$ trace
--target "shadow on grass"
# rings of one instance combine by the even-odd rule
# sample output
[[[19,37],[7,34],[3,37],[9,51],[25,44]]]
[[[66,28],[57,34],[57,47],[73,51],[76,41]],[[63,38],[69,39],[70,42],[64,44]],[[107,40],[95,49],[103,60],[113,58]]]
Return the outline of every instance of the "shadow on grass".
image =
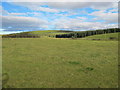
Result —
[[[73,65],[77,65],[81,63],[74,61],[69,61],[68,63]]]
[[[79,72],[81,72],[81,71],[86,73],[90,71],[93,71],[95,69],[91,67],[87,67],[85,68],[76,70]]]

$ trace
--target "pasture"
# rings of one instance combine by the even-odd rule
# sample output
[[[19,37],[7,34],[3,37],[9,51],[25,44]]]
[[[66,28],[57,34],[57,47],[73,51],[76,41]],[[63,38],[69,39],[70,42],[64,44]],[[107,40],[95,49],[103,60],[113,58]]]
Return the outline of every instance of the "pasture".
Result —
[[[118,41],[116,40],[106,40],[106,38],[108,38],[112,36],[114,37],[114,36],[118,38],[118,33],[114,33],[114,35],[110,35],[110,34],[98,36],[99,35],[89,36],[83,39],[65,39],[59,38],[61,39],[49,38],[3,38],[2,42],[3,46],[2,49],[3,57],[2,65],[3,63],[3,73],[8,73],[9,77],[9,78],[7,85],[11,86],[9,87],[20,88],[117,88],[118,86]],[[103,39],[99,41],[97,40],[91,40],[91,38],[98,38],[98,37]]]

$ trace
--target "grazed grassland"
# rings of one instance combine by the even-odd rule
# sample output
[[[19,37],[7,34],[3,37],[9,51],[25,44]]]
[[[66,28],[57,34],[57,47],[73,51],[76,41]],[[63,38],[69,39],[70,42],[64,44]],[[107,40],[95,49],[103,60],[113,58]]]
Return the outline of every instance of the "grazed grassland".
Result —
[[[3,38],[3,72],[7,72],[8,73],[10,78],[7,84],[8,85],[12,87],[19,88],[116,88],[118,85],[118,41],[110,40],[105,41],[103,40],[99,41],[95,40],[90,40],[74,39],[76,40],[68,39],[62,39],[42,38]]]

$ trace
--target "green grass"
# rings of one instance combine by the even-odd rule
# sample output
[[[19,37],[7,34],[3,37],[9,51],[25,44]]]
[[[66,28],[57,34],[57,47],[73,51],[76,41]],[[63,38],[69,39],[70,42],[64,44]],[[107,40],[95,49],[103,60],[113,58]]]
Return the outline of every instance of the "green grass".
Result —
[[[118,33],[111,33],[107,34],[104,34],[96,35],[85,37],[87,39],[95,39],[108,40],[111,38],[109,37],[114,37],[116,41],[117,39],[118,41]]]
[[[71,32],[69,31],[55,30],[43,30],[45,31],[41,30],[43,31],[33,31],[25,32],[10,34],[13,36],[17,35],[16,36],[22,35],[20,36],[31,36],[29,35],[33,36],[31,35],[35,36],[39,36],[36,38],[40,37],[38,38],[54,38],[56,35],[61,34],[67,34]],[[5,35],[0,35],[3,36],[8,36],[9,34]],[[18,37],[17,36],[17,38],[18,38]]]
[[[39,36],[44,38],[45,37],[55,37],[55,35],[60,34],[68,34],[66,32],[62,32],[61,30],[61,32],[58,30],[47,30],[43,31],[33,31],[29,33],[35,34]]]
[[[68,39],[63,39],[41,38],[3,38],[3,72],[8,73],[9,77],[9,80],[7,84],[8,85],[12,87],[19,88],[99,88],[97,87],[104,88],[114,88],[118,87],[118,41],[109,41],[111,40],[103,41],[90,40],[74,39],[76,40]]]

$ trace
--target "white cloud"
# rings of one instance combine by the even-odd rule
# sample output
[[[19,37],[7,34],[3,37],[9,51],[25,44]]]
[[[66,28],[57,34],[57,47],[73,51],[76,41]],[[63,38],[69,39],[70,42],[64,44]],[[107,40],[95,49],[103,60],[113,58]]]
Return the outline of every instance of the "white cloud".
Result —
[[[65,2],[38,2],[40,3],[36,2],[27,2],[23,1],[25,2],[10,2],[10,3],[22,6],[26,7],[32,10],[38,10],[36,9],[40,8],[41,5],[47,5],[55,9],[59,8],[60,9],[71,9],[82,8],[89,7],[94,9],[105,10],[109,8],[117,8],[118,7],[118,3],[116,2],[84,2],[86,1],[82,2],[71,2],[65,1],[67,2],[63,1]],[[46,10],[48,9],[47,7]],[[42,7],[41,9],[43,9]]]
[[[16,15],[14,16],[19,15],[27,15],[27,13],[10,13],[2,8],[2,6],[0,6],[0,11],[3,13],[0,15],[6,15],[13,16]]]
[[[34,9],[38,11],[51,12],[58,13],[60,11],[58,9],[54,9],[42,7],[38,7],[40,8]]]
[[[31,17],[23,17],[7,16],[2,16],[3,22],[3,29],[11,30],[15,30],[15,31],[19,30],[23,30],[27,29],[28,30],[39,30],[40,28],[43,29],[41,28],[45,29],[49,29],[47,28],[52,25],[55,26],[53,29],[59,29],[74,30],[94,30],[99,29],[110,28],[114,28],[118,27],[117,24],[111,24],[96,22],[85,22],[84,20],[88,19],[84,17],[77,17],[76,19],[72,19],[71,17],[71,19],[66,17],[58,18],[50,22],[49,22],[45,20],[40,19]]]
[[[74,30],[94,30],[99,29],[110,28],[114,28],[118,27],[117,24],[111,24],[96,22],[84,22],[83,20],[75,19],[69,19],[69,20],[64,18],[62,19],[56,19],[54,22],[54,26],[55,24],[56,29],[61,29]]]
[[[0,9],[1,15],[5,14],[6,15],[10,14],[5,10],[1,7],[3,6],[0,6]]]
[[[93,0],[95,1],[91,0],[3,0],[1,1],[14,2],[119,2],[119,0]]]
[[[64,9],[62,8],[70,9],[83,8],[88,7],[96,9],[106,9],[111,8],[115,6],[113,2],[53,2],[49,3],[49,1],[47,4],[52,7],[56,8],[60,8]]]
[[[65,3],[59,2],[55,2],[43,3],[25,2],[15,2],[11,4],[14,4],[29,8],[29,9],[33,10],[32,14],[35,14],[33,15],[40,18],[40,19],[32,17],[19,17],[15,15],[25,15],[30,14],[30,12],[24,13],[8,13],[7,11],[3,10],[3,13],[10,16],[2,16],[3,22],[3,28],[13,27],[8,29],[10,30],[13,29],[13,28],[19,30],[23,28],[26,29],[30,29],[43,28],[47,29],[50,25],[54,26],[56,27],[52,29],[62,29],[79,30],[89,30],[105,28],[110,28],[117,27],[117,24],[109,24],[112,23],[117,23],[118,16],[117,13],[112,13],[112,12],[117,10],[115,9],[117,7],[116,3],[109,2],[105,3],[101,2],[97,3],[99,2],[94,3],[96,2],[63,2]],[[78,12],[74,11],[75,9],[80,8],[84,8],[86,7],[90,7],[94,9],[98,9],[101,11],[97,11],[93,12],[90,14],[88,15],[96,16],[96,18],[94,18],[94,21],[97,20],[104,20],[107,22],[103,23],[99,22],[87,22],[88,17],[79,17],[72,19],[74,18],[67,18],[67,16],[80,14],[81,12]],[[47,14],[45,16],[41,13],[35,12],[35,11],[39,11],[50,12],[56,13],[52,16],[51,16]],[[113,9],[106,13],[105,11],[111,8],[115,8]],[[50,7],[41,7],[41,5],[47,5]],[[57,13],[61,11],[65,11],[68,13]],[[52,19],[53,17],[53,20],[48,22],[47,20]],[[57,16],[60,16],[58,19]],[[86,13],[87,12],[82,12],[84,13]],[[85,21],[86,19],[86,23]],[[50,17],[47,17],[48,16]]]
[[[116,2],[93,2],[93,5],[92,3],[91,8],[101,10],[106,10],[110,8],[118,8],[118,3]]]
[[[48,22],[45,20],[40,19],[31,17],[24,17],[10,16],[1,16],[2,20],[2,27],[5,29],[10,29],[8,30],[14,29],[18,30],[23,29],[31,29],[29,30],[34,29],[43,28],[47,27]],[[9,28],[10,27],[12,28]]]
[[[43,2],[38,2],[40,3],[32,2],[9,2],[9,3],[21,6],[26,7],[32,10],[37,11],[51,12],[57,13],[61,11],[62,11],[62,10],[54,8],[45,7],[41,7],[41,5],[45,5],[47,3]]]
[[[113,12],[118,12],[118,8],[113,9],[108,11],[112,13]]]
[[[7,15],[16,15],[14,16],[19,15],[26,15],[26,13],[10,13]]]
[[[101,10],[102,11],[96,11],[88,15],[96,16],[97,17],[93,19],[96,20],[105,20],[105,22],[110,23],[117,23],[118,21],[118,13],[107,12],[106,14],[106,12]]]

